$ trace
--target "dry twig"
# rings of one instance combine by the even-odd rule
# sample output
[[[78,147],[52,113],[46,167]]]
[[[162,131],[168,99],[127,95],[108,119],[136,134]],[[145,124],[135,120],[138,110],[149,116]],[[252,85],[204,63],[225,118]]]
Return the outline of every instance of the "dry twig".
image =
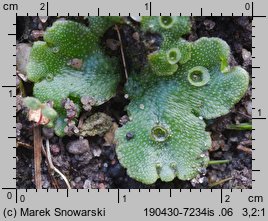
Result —
[[[119,42],[120,42],[120,48],[122,60],[125,74],[126,80],[128,80],[128,73],[127,71],[125,58],[124,53],[122,41],[119,29],[117,25],[115,25],[115,29],[117,33]]]
[[[31,149],[32,151],[33,147],[31,145],[23,142],[17,141],[16,147],[18,148],[19,147],[25,147],[23,148]]]
[[[246,153],[247,154],[252,155],[252,149],[251,149],[240,144],[237,146],[237,149],[242,151]]]
[[[33,128],[34,134],[34,162],[35,180],[35,184],[37,189],[41,189],[42,188],[41,175],[41,156],[42,144],[41,131],[40,126],[37,126]]]

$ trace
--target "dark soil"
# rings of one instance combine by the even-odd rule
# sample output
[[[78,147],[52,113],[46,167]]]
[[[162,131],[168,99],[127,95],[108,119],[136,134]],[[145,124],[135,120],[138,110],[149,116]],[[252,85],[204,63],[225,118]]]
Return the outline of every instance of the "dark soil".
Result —
[[[103,136],[87,137],[89,150],[85,151],[80,149],[81,153],[75,155],[68,152],[65,147],[79,138],[73,136],[61,138],[54,135],[53,131],[42,128],[43,138],[49,138],[53,163],[69,180],[72,188],[166,188],[211,188],[236,188],[252,188],[252,180],[251,131],[227,130],[228,125],[251,121],[251,84],[244,98],[233,108],[229,114],[207,122],[207,131],[211,131],[212,141],[212,146],[209,152],[211,160],[228,159],[231,163],[210,166],[204,171],[205,175],[191,181],[181,181],[177,179],[168,183],[158,181],[153,185],[145,185],[132,179],[126,174],[126,170],[119,164],[115,152],[116,147],[112,142],[108,142]],[[246,69],[251,75],[251,17],[195,17],[191,20],[193,24],[192,33],[186,37],[190,42],[204,36],[211,37],[220,37],[230,45],[232,53],[231,65],[239,65]],[[33,141],[33,124],[27,121],[27,111],[21,104],[21,92],[18,88],[17,95],[17,188],[35,188],[34,180]],[[137,33],[138,23],[131,26],[123,25],[120,29],[126,57],[128,67],[135,67],[138,71],[146,62],[146,51],[142,42],[152,43],[151,51],[161,43],[161,37],[154,35]],[[17,43],[31,43],[37,40],[42,40],[42,32],[55,21],[55,17],[50,17],[43,24],[38,17],[18,17],[17,24]],[[124,79],[118,87],[118,93],[112,100],[91,111],[96,112],[101,111],[112,117],[115,126],[121,126],[128,120],[124,108],[130,102],[124,98],[123,87]],[[57,175],[52,179],[51,174],[48,170],[44,159],[42,165],[42,176],[43,188],[66,188],[65,184]],[[102,43],[110,55],[121,55],[116,47],[117,36],[115,31],[111,28],[102,39]],[[31,96],[33,84],[24,82],[18,78],[18,82],[23,83],[25,91],[24,95]],[[81,20],[79,17],[70,19]]]

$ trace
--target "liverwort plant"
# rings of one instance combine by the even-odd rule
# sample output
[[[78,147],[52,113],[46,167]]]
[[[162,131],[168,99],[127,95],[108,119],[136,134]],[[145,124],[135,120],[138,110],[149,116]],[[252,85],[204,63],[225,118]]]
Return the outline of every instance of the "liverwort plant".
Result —
[[[194,42],[188,42],[183,37],[191,31],[190,17],[159,16],[161,17],[141,17],[140,32],[156,33],[162,37],[162,42],[158,50],[148,55],[147,64],[138,73],[129,69],[129,77],[125,85],[125,90],[130,100],[127,109],[130,121],[116,131],[117,146],[116,150],[119,161],[126,169],[130,177],[146,184],[153,184],[158,178],[166,182],[171,181],[176,177],[182,180],[189,180],[194,178],[206,168],[209,162],[208,151],[211,145],[210,133],[205,130],[206,126],[205,119],[212,119],[228,113],[230,109],[242,98],[248,88],[249,78],[248,73],[240,67],[230,67],[228,63],[230,53],[230,49],[226,42],[218,38],[201,38]],[[120,64],[118,58],[106,55],[100,44],[100,39],[109,27],[123,22],[122,17],[89,17],[89,27],[70,21],[57,21],[45,32],[44,41],[35,42],[32,49],[27,70],[28,77],[34,84],[34,96],[42,103],[53,100],[53,107],[57,112],[57,116],[54,120],[56,133],[60,136],[65,136],[63,129],[66,112],[62,105],[62,101],[67,98],[72,101],[78,111],[76,118],[78,117],[85,96],[89,98],[95,106],[102,104],[115,95],[117,86],[120,80]],[[88,130],[82,134],[87,135],[91,134]]]
[[[182,180],[189,180],[194,178],[206,168],[209,162],[208,151],[211,145],[211,136],[205,129],[206,125],[203,119],[212,119],[228,113],[230,108],[242,98],[248,87],[249,80],[248,73],[240,67],[229,67],[228,62],[230,50],[226,42],[218,38],[201,38],[195,42],[191,43],[181,39],[182,35],[190,32],[190,24],[189,17],[146,17],[141,19],[141,27],[145,31],[161,34],[163,38],[163,42],[158,51],[148,55],[149,64],[139,73],[132,73],[126,85],[126,90],[131,101],[127,108],[131,121],[117,130],[116,137],[118,141],[117,154],[120,162],[126,168],[129,175],[138,181],[148,184],[152,184],[159,178],[163,181],[171,181],[176,177]],[[132,139],[126,139],[127,132],[134,135]]]
[[[53,101],[54,105],[54,109],[58,112],[59,116],[55,123],[55,131],[57,135],[64,136],[64,128],[66,124],[63,119],[65,118],[66,112],[61,102],[67,98],[71,99],[76,106],[78,113],[82,106],[81,99],[85,96],[91,96],[94,101],[94,105],[97,106],[108,100],[115,95],[117,86],[120,79],[118,58],[107,56],[100,45],[100,39],[106,30],[115,23],[121,23],[121,17],[89,17],[90,27],[71,21],[61,20],[54,22],[53,26],[47,29],[44,35],[44,41],[39,41],[35,42],[32,48],[30,56],[30,60],[27,67],[27,73],[28,79],[35,83],[33,92],[34,96],[42,102]]]

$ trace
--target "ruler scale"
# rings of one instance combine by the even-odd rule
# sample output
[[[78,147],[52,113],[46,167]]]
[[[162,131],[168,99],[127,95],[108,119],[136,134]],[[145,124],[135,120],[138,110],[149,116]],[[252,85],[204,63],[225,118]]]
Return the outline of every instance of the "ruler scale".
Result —
[[[268,3],[264,1],[226,1],[216,2],[212,0],[194,1],[195,0],[178,1],[167,0],[163,2],[159,1],[127,1],[121,0],[107,1],[103,0],[93,1],[78,0],[74,1],[33,1],[29,0],[15,1],[4,1],[0,2],[1,42],[1,61],[2,72],[0,81],[1,89],[0,97],[3,103],[1,110],[1,178],[1,220],[45,220],[50,217],[54,220],[71,220],[75,219],[86,220],[96,217],[100,220],[114,220],[119,219],[136,220],[137,218],[150,220],[161,219],[177,220],[181,218],[185,220],[205,220],[209,219],[226,220],[255,219],[260,220],[266,220],[268,193],[266,186],[267,172],[266,158],[268,152],[265,138],[267,133],[266,123],[268,106],[267,101],[267,88],[265,84],[268,79],[267,72],[267,29],[268,25],[267,16]],[[119,189],[108,189],[104,190],[92,189],[88,190],[40,189],[16,189],[16,90],[15,80],[16,62],[16,16],[63,16],[112,16],[116,15],[127,16],[157,16],[161,15],[188,16],[252,16],[252,95],[253,109],[252,120],[253,124],[252,139],[252,189]]]

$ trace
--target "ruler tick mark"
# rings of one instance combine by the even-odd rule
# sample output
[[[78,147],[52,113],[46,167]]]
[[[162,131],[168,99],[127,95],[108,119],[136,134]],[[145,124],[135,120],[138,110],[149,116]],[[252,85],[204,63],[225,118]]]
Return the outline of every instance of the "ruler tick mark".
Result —
[[[49,3],[47,1],[46,5],[46,9],[47,13],[46,13],[48,17],[49,15]]]

